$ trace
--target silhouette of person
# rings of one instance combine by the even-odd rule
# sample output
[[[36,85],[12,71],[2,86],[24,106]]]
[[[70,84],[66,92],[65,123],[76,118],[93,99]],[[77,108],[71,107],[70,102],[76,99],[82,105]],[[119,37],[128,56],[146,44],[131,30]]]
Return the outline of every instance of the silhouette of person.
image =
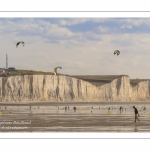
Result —
[[[134,105],[133,107],[135,114],[135,123],[137,119],[139,121],[141,120],[138,119],[139,115],[139,114],[137,109]]]

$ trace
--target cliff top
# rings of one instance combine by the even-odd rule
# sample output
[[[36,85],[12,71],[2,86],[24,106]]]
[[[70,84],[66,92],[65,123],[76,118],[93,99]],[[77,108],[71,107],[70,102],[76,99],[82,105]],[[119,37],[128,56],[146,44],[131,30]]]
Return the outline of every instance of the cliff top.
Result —
[[[76,79],[81,79],[85,81],[92,83],[90,84],[99,85],[103,85],[109,83],[115,79],[120,78],[123,76],[128,76],[126,75],[73,75],[70,77],[78,78]],[[131,86],[135,87],[133,86],[135,86],[140,82],[149,80],[150,82],[150,79],[130,79],[130,82]]]
[[[150,82],[150,79],[130,79],[130,84],[134,87],[135,86],[140,82],[149,80]]]
[[[126,75],[73,75],[70,77],[78,78],[76,79],[81,79],[85,81],[90,82],[92,84],[97,85],[101,85],[109,83],[115,79],[120,78],[123,76],[128,76]]]
[[[17,76],[18,75],[54,75],[54,73],[52,72],[45,72],[41,71],[29,70],[15,70],[11,71],[7,71],[6,73],[1,73],[0,76],[1,77]],[[61,74],[57,73],[59,74],[57,75],[63,75]]]
[[[100,86],[111,82],[115,79],[120,78],[123,76],[129,76],[127,75],[75,75],[59,74],[58,72],[58,75],[65,75],[79,79],[86,81],[94,85],[100,85]],[[7,71],[7,72],[3,74],[1,72],[0,77],[18,76],[16,75],[54,75],[54,73],[52,72],[34,71],[36,70],[16,70],[12,71]],[[149,80],[150,82],[150,79],[130,79],[130,83],[133,87],[137,85],[138,83],[142,81],[146,81]]]

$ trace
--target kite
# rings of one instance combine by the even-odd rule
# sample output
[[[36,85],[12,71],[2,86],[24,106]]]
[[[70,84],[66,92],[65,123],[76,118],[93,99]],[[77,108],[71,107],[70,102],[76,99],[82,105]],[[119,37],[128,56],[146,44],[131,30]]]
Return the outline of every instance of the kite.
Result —
[[[19,41],[16,45],[16,49],[21,42],[24,47],[25,45],[25,44],[22,40],[20,43]]]
[[[115,50],[114,53],[114,55],[117,54],[117,57],[120,53],[120,51],[119,50]]]
[[[58,68],[61,69],[63,68],[59,66],[55,68],[54,69],[54,75],[57,75],[58,77],[57,70]]]

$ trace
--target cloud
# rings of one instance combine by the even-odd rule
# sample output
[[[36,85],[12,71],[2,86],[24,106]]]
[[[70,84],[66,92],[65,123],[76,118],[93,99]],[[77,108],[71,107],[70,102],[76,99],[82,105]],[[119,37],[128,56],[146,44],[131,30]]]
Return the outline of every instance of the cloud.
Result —
[[[65,19],[59,19],[52,20],[36,19],[17,19],[19,20],[10,19],[0,20],[0,31],[1,35],[0,46],[1,46],[0,53],[1,51],[0,59],[1,67],[5,66],[5,57],[7,52],[9,60],[9,66],[13,66],[17,68],[24,69],[29,69],[45,71],[49,71],[53,72],[54,67],[60,65],[63,69],[59,73],[70,74],[92,74],[96,75],[105,74],[126,74],[134,78],[149,78],[150,74],[146,72],[149,68],[150,53],[149,49],[150,37],[149,33],[141,32],[140,33],[133,29],[135,28],[134,24],[138,25],[140,32],[140,25],[144,23],[144,20],[140,22],[134,22],[134,19],[130,20],[126,19],[104,19],[98,18]],[[20,45],[17,49],[15,46],[16,42],[22,40],[26,43],[25,47]],[[122,53],[118,56],[114,55],[113,53],[115,49],[119,49]],[[71,30],[70,26],[77,25],[81,30]],[[82,30],[83,27],[90,25],[90,27],[83,31]],[[84,26],[80,27],[84,22]]]
[[[67,19],[63,18],[65,19],[60,19],[58,22],[59,24],[65,26],[69,26],[73,25],[82,24],[88,22],[104,22],[108,20],[107,18],[71,18]]]
[[[74,33],[67,29],[68,28],[58,26],[57,24],[52,24],[48,22],[41,20],[36,20],[30,19],[25,22],[26,19],[18,22],[14,22],[13,20],[7,20],[4,22],[1,21],[0,24],[0,32],[2,35],[5,34],[14,34],[14,36],[38,36],[44,38],[51,39],[56,38],[60,39],[61,38],[66,39],[70,38],[74,36]]]
[[[130,25],[123,25],[119,27],[123,29],[125,28],[130,29],[134,28]]]
[[[128,19],[130,18],[126,18],[124,19],[119,19],[118,22],[121,23],[127,23],[129,25],[138,26],[142,25],[146,25],[150,26],[150,19],[146,18],[135,18],[131,19],[133,18]]]
[[[98,28],[100,32],[107,32],[109,28],[107,27],[99,26]]]

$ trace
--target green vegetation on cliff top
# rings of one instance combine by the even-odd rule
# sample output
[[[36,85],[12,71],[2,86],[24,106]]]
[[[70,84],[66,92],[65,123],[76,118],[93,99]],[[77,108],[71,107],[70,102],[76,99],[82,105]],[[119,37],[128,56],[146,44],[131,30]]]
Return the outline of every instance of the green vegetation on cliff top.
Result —
[[[7,73],[5,74],[0,74],[0,77],[7,77],[11,76],[24,75],[54,75],[54,73],[52,72],[45,72],[41,71],[27,70],[16,70],[14,71],[7,71]],[[58,75],[65,75],[63,74],[59,74],[58,72]]]

